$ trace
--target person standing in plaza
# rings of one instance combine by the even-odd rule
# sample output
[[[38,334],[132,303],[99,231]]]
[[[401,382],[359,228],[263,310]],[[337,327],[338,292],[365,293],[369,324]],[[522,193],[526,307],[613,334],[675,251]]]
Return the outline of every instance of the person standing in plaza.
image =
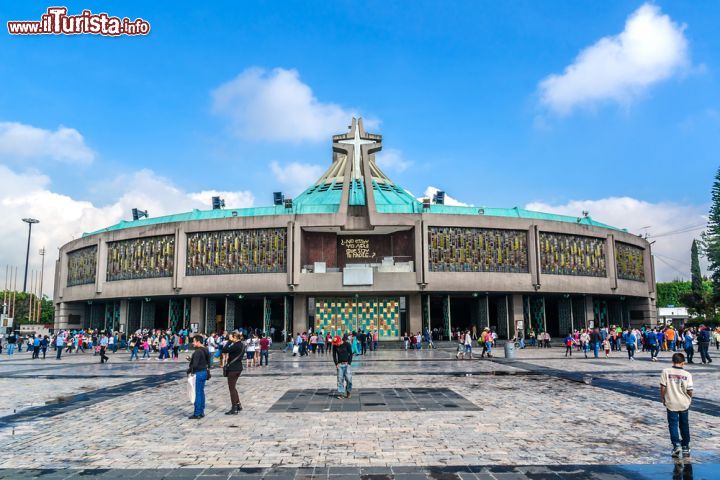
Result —
[[[40,347],[40,336],[41,335],[37,334],[33,337],[32,342],[32,347],[33,351],[32,355],[32,359],[39,359]],[[703,363],[705,363],[704,360]]]
[[[231,401],[231,409],[224,414],[228,415],[237,415],[242,409],[239,394],[237,390],[237,382],[243,370],[243,360],[246,356],[245,344],[242,340],[242,336],[238,331],[230,333],[228,342],[223,346],[222,351],[223,355],[226,355],[225,362],[223,366],[223,375],[227,377],[228,385]],[[262,347],[262,339],[261,341],[261,349]]]
[[[599,352],[602,339],[599,329],[595,328],[590,335],[590,342],[592,345],[594,356],[594,358],[599,358]]]
[[[264,333],[261,333],[259,342],[260,354],[260,366],[264,365],[263,364],[263,358],[265,361],[265,366],[268,367],[269,353],[269,348],[271,344],[271,339],[267,337]]]
[[[337,374],[337,399],[350,398],[352,387],[352,371],[351,366],[353,354],[351,345],[347,334],[345,334],[342,340],[337,335],[333,341],[333,359],[336,366]]]
[[[210,366],[210,354],[204,346],[204,342],[201,335],[195,335],[192,339],[192,344],[195,350],[190,358],[190,364],[187,373],[195,376],[195,393],[194,410],[193,415],[188,419],[200,419],[204,417],[205,403],[205,385],[208,378],[208,370]]]
[[[684,369],[685,363],[685,356],[681,353],[675,353],[672,357],[673,366],[662,371],[660,382],[660,394],[662,402],[666,409],[670,438],[673,446],[672,457],[690,457],[690,445],[689,410],[693,393],[693,384],[692,375]]]
[[[670,326],[666,331],[666,336],[668,344],[668,349],[674,352],[676,351],[676,332],[672,326]]]
[[[56,360],[61,360],[61,357],[64,346],[65,339],[64,334],[62,331],[57,334],[55,341],[56,351]]]
[[[42,355],[43,360],[47,359],[46,358],[47,349],[50,341],[48,336],[46,335],[41,339],[40,344],[40,348]]]
[[[701,324],[697,338],[698,344],[698,350],[700,354],[701,358],[703,364],[712,363],[712,360],[709,353],[709,350],[711,338],[711,333],[709,328]]]

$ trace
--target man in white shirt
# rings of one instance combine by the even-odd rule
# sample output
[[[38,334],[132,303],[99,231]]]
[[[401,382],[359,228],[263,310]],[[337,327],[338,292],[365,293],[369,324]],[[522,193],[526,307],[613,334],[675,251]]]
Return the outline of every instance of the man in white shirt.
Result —
[[[684,369],[685,363],[685,356],[681,353],[675,353],[672,357],[673,366],[662,371],[660,382],[660,392],[662,403],[666,406],[669,431],[673,446],[672,457],[679,457],[682,452],[682,457],[690,457],[690,435],[688,414],[693,392],[693,384],[692,375]]]

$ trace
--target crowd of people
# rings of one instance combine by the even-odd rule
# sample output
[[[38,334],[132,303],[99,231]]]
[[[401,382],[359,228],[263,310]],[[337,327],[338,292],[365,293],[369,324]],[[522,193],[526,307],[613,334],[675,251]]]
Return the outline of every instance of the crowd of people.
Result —
[[[624,344],[629,361],[634,361],[636,351],[649,352],[651,361],[656,361],[660,351],[675,352],[684,352],[687,363],[694,363],[696,348],[703,364],[712,362],[710,351],[711,344],[715,342],[716,350],[720,348],[720,328],[713,329],[702,324],[698,327],[676,328],[672,326],[651,328],[623,328],[615,326],[573,331],[564,337],[565,357],[572,356],[573,350],[583,353],[586,359],[591,351],[596,359],[602,354],[606,357],[610,357],[613,352],[620,352]]]

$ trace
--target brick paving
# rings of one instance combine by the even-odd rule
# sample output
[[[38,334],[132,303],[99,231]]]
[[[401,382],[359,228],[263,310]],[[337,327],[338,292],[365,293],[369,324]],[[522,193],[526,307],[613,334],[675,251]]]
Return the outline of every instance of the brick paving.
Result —
[[[112,354],[110,364],[100,365],[90,353],[61,360],[32,360],[25,353],[0,360],[0,478],[34,478],[14,475],[29,468],[49,469],[37,478],[134,478],[192,478],[334,478],[449,478],[641,478],[632,472],[684,468],[686,464],[672,465],[663,406],[652,396],[660,370],[669,365],[669,353],[656,364],[642,358],[630,364],[620,351],[610,359],[563,358],[561,348],[546,350],[526,349],[517,353],[518,361],[456,360],[452,350],[419,351],[381,350],[354,361],[354,390],[378,393],[382,389],[425,389],[451,392],[477,409],[384,409],[358,401],[358,411],[294,411],[272,408],[292,390],[330,391],[335,386],[335,371],[329,357],[299,358],[273,351],[270,367],[246,369],[238,384],[244,409],[240,416],[224,416],[229,402],[225,380],[218,370],[208,384],[206,418],[196,423],[185,419],[192,411],[185,394],[184,363],[151,360],[129,363],[125,353]],[[715,415],[692,411],[693,460],[695,480],[720,461],[720,423]],[[720,407],[718,392],[720,368],[713,366],[692,366],[698,398],[706,405]],[[637,386],[636,391],[606,389],[597,379]],[[543,374],[545,367],[568,375]]]

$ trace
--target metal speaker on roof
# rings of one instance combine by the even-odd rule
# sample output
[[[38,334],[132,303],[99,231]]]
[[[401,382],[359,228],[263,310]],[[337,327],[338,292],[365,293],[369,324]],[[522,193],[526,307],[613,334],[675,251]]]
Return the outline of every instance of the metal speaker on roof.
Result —
[[[140,210],[136,208],[132,208],[132,215],[133,221],[136,221],[143,217],[148,218],[148,211],[146,210]]]
[[[442,205],[444,204],[445,196],[445,192],[443,191],[437,191],[434,197],[435,199],[435,203],[438,204]]]
[[[223,199],[218,196],[213,196],[212,199],[212,206],[213,210],[217,210],[225,207],[225,203],[224,199]]]
[[[283,204],[284,200],[284,196],[282,192],[273,192],[273,201],[274,205],[278,206]]]
[[[293,207],[293,200],[290,198],[285,198],[284,201],[284,207],[287,209],[292,209]]]
[[[423,208],[426,209],[430,209],[431,203],[431,202],[430,198],[426,198],[428,197],[422,199]]]

